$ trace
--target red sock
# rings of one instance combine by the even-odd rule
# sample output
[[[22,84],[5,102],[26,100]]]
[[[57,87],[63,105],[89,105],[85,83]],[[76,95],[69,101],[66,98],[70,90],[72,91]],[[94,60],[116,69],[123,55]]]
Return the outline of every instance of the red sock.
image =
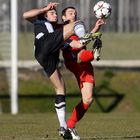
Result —
[[[79,57],[82,63],[83,62],[89,62],[93,60],[94,58],[94,56],[93,51],[89,50],[85,50],[83,51],[82,51]]]
[[[82,103],[84,102],[82,100],[74,109],[72,114],[70,118],[67,122],[68,129],[69,128],[74,128],[76,123],[77,122],[83,117],[89,106],[89,104]]]

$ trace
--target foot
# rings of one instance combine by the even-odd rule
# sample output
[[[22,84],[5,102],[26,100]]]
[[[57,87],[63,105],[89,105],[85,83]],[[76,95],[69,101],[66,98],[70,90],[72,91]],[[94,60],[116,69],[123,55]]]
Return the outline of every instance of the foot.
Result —
[[[96,39],[93,45],[93,49],[97,49],[102,48],[102,40],[100,38],[96,38]]]
[[[64,136],[66,129],[64,127],[60,127],[58,130],[59,134],[59,136]]]
[[[98,62],[99,61],[101,57],[100,56],[101,54],[102,42],[100,38],[96,38],[96,39],[93,45],[94,55],[94,60],[95,58]]]
[[[94,33],[87,33],[82,37],[80,39],[80,43],[84,45],[86,45],[92,41],[93,40],[99,38],[101,38],[102,33],[98,32]]]
[[[98,48],[94,49],[94,59],[98,61],[101,59],[101,48],[96,49]]]
[[[75,128],[68,128],[71,134],[72,138],[72,140],[80,140],[80,137],[77,132]]]
[[[92,38],[91,33],[87,33],[82,37],[80,38],[80,42],[82,45],[86,45],[91,42]]]
[[[63,127],[61,127],[58,129],[59,135],[60,136],[64,138],[64,140],[68,140],[72,139],[72,136],[69,130],[70,129],[66,129]]]
[[[102,33],[101,32],[97,32],[95,33],[91,33],[91,36],[92,40],[97,39],[97,38],[100,39],[102,35]]]

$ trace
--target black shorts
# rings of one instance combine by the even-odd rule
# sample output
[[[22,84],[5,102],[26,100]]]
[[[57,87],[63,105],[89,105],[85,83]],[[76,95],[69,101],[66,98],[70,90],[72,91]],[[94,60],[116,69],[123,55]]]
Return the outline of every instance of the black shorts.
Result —
[[[44,35],[44,36],[39,39],[35,39],[35,57],[39,63],[44,69],[46,73],[48,76],[49,77],[53,74],[56,69],[58,65],[59,59],[59,54],[60,50],[63,46],[64,45],[63,32],[63,28],[59,28],[61,29],[56,29],[53,33],[45,34]]]

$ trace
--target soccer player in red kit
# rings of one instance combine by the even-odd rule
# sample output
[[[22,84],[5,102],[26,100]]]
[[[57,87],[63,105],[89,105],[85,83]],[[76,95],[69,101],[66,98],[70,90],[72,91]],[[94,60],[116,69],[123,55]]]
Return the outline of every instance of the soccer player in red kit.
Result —
[[[79,85],[80,91],[81,91],[82,99],[75,107],[71,116],[68,120],[67,123],[68,129],[70,130],[72,137],[72,139],[79,140],[80,140],[80,137],[76,131],[75,126],[78,121],[83,117],[86,111],[87,111],[93,100],[93,90],[95,83],[94,79],[94,75],[93,68],[90,62],[94,59],[94,51],[92,50],[87,50],[85,45],[83,48],[75,48],[73,47],[79,44],[79,37],[75,35],[72,35],[66,42],[63,49],[62,48],[63,54],[63,55],[66,67],[74,74],[76,78]],[[62,19],[64,23],[73,22],[76,20],[77,20],[77,13],[75,8],[73,7],[66,7],[62,12]],[[91,32],[92,33],[94,33],[98,31],[103,24],[105,24],[104,20],[102,19],[98,19],[94,27]],[[66,46],[69,45],[69,47]]]

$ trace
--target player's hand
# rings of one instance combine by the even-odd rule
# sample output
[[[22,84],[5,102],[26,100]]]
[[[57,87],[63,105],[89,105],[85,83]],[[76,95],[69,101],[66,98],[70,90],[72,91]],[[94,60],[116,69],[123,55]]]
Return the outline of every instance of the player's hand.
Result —
[[[98,19],[96,22],[94,27],[91,32],[94,33],[99,31],[102,25],[106,24],[105,19]]]
[[[98,19],[95,24],[96,27],[99,27],[105,24],[106,24],[105,19]]]
[[[48,5],[43,8],[43,10],[44,12],[49,10],[52,9],[56,8],[59,3],[55,2],[50,2]]]

